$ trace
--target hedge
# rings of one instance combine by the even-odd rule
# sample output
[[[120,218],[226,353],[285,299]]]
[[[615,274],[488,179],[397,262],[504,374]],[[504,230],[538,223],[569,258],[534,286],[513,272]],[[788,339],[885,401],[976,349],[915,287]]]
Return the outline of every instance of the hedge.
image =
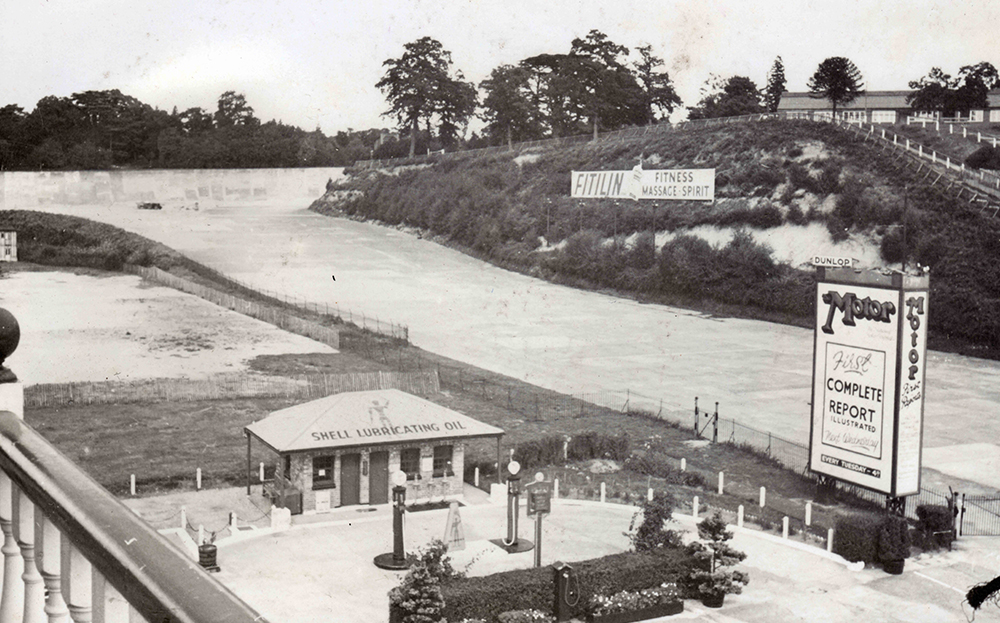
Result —
[[[907,522],[897,515],[865,513],[838,516],[835,525],[833,544],[833,552],[852,562],[861,561],[872,563],[908,557],[910,542]]]
[[[512,610],[535,609],[551,613],[554,606],[553,568],[548,567],[510,571],[486,576],[452,580],[441,586],[445,602],[443,614],[450,621],[460,621],[466,618],[494,620],[502,613]],[[571,613],[582,618],[586,613],[586,605],[594,594],[610,595],[624,590],[635,591],[658,586],[665,582],[679,582],[685,570],[692,563],[689,555],[680,549],[662,551],[656,554],[627,552],[571,564],[579,581],[579,601]]]

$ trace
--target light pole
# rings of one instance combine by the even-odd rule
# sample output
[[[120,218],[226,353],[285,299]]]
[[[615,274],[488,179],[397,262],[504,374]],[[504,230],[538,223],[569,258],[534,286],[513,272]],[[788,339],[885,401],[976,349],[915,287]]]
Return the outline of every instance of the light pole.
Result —
[[[393,497],[393,551],[375,556],[374,563],[378,568],[393,570],[400,570],[408,568],[409,564],[404,551],[403,526],[403,514],[405,510],[405,501],[407,476],[405,472],[398,470],[392,476],[393,487],[392,491]]]

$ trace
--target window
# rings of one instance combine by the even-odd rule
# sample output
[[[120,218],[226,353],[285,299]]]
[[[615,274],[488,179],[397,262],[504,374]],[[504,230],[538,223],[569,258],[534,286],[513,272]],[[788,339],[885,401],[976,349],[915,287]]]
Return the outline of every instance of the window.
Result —
[[[452,454],[453,448],[450,446],[438,446],[434,447],[433,465],[433,475],[435,478],[442,477],[449,477],[454,475],[452,468]]]
[[[313,490],[335,488],[334,470],[335,462],[335,456],[315,456],[313,459]]]
[[[408,481],[420,479],[420,448],[406,448],[401,451],[400,462],[400,470],[406,473]]]

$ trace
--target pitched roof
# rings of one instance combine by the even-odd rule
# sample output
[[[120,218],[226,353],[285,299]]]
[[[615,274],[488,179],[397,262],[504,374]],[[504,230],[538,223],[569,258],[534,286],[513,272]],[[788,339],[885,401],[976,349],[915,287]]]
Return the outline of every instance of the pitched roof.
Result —
[[[305,450],[391,444],[443,439],[500,436],[505,431],[418,397],[395,389],[340,393],[273,412],[265,418],[244,428],[277,452],[292,452]]]
[[[864,109],[887,110],[898,110],[911,108],[905,98],[914,91],[906,90],[899,91],[872,91],[864,92],[852,102],[838,106],[838,110],[859,110]],[[830,100],[819,98],[812,98],[808,92],[784,92],[780,100],[778,111],[793,110],[831,110]],[[1000,108],[1000,90],[993,90],[987,94],[989,108]]]

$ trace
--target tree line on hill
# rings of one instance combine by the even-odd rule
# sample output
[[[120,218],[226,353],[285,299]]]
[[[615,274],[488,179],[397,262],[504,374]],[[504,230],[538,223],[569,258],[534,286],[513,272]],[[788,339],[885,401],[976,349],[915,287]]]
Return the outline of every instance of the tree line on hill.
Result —
[[[220,95],[215,112],[197,107],[169,112],[155,108],[117,90],[77,92],[68,97],[47,96],[41,99],[30,113],[13,104],[0,107],[0,170],[98,170],[115,168],[230,168],[346,166],[361,158],[368,158],[384,130],[342,131],[327,137],[319,128],[309,131],[277,121],[261,122],[242,94],[228,91]]]

